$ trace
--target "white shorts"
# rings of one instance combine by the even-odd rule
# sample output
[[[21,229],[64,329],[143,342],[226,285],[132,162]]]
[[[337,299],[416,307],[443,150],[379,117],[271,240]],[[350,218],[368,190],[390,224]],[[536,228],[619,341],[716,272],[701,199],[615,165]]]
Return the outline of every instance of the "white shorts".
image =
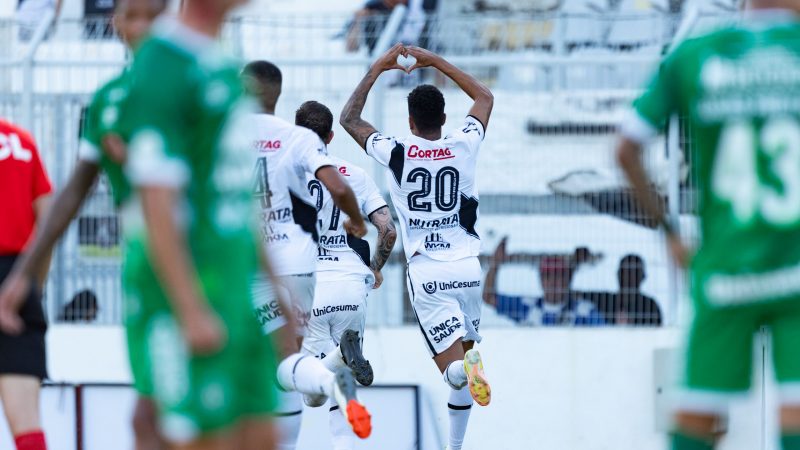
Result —
[[[254,282],[252,291],[255,310],[264,333],[269,334],[285,325],[286,321],[281,312],[277,294],[280,293],[292,306],[298,327],[297,332],[299,337],[305,336],[307,329],[313,303],[315,282],[316,278],[314,273],[307,274],[289,275],[276,277],[276,285],[272,284],[267,278],[259,276]]]
[[[428,349],[433,356],[440,354],[459,340],[481,342],[481,337],[478,332],[481,318],[482,294],[481,288],[482,272],[478,258],[472,257],[454,261],[436,261],[424,255],[415,255],[409,262],[407,268],[407,283],[413,309],[418,321]]]
[[[358,331],[363,339],[366,317],[366,299],[371,288],[365,280],[350,279],[346,280],[329,280],[317,282],[314,304],[306,336],[303,342],[303,351],[318,357],[323,357],[328,354],[339,344],[339,340],[344,332],[349,329]]]

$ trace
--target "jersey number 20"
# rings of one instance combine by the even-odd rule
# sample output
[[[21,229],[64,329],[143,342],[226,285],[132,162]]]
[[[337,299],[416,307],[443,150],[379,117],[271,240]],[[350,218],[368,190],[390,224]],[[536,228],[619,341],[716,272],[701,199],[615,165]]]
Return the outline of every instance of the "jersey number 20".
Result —
[[[409,211],[432,212],[432,202],[423,200],[430,195],[433,189],[435,203],[438,209],[445,212],[453,210],[457,204],[458,198],[459,174],[458,170],[450,166],[445,166],[439,170],[434,178],[430,172],[423,168],[415,168],[409,172],[406,181],[410,183],[415,183],[421,180],[421,185],[419,189],[410,193],[407,198]]]
[[[800,218],[800,123],[794,118],[787,116],[781,116],[767,120],[759,130],[750,120],[739,120],[726,124],[721,133],[712,178],[712,190],[716,196],[730,202],[735,219],[741,224],[748,224],[759,212],[767,223],[777,226],[785,226],[795,224]],[[760,154],[764,155],[768,163],[765,175],[778,183],[767,184],[759,177],[758,162]]]

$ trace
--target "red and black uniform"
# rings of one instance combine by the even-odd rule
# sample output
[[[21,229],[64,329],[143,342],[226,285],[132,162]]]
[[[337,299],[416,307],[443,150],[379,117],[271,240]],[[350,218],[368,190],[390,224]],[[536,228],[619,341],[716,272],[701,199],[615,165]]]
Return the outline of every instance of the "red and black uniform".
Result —
[[[18,255],[23,251],[32,237],[35,228],[36,218],[34,202],[42,196],[52,192],[52,186],[43,166],[33,138],[27,131],[0,119],[0,284],[8,276]],[[45,342],[44,337],[47,326],[42,307],[39,294],[32,292],[19,312],[25,323],[25,331],[20,336],[9,336],[0,331],[0,374],[5,373],[31,375],[41,378],[46,378]]]

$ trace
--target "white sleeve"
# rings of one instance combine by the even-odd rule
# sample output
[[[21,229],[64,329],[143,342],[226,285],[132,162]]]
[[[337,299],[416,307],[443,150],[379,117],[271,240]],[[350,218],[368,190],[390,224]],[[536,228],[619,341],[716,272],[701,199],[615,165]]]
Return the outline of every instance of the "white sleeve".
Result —
[[[336,166],[328,155],[326,146],[318,136],[309,130],[303,130],[295,141],[296,147],[291,151],[297,151],[298,157],[296,160],[300,166],[300,168],[308,174],[315,176],[317,171],[321,168],[327,166]]]
[[[92,143],[83,137],[80,141],[78,151],[78,160],[92,163],[96,165],[99,163],[101,157],[100,150]]]
[[[363,170],[360,175],[361,180],[357,189],[356,195],[359,200],[363,216],[368,218],[370,214],[387,205],[387,203],[381,195],[376,184]]]
[[[165,148],[166,144],[165,140],[159,132],[153,129],[145,129],[132,136],[129,147],[129,160],[126,166],[126,174],[134,186],[162,186],[172,188],[181,188],[189,182],[190,176],[190,170],[185,161],[175,156],[168,155]]]
[[[485,129],[483,124],[476,118],[474,116],[468,115],[460,127],[459,127],[451,133],[451,137],[464,140],[473,154],[477,153],[484,138],[485,134]]]
[[[379,132],[375,132],[368,137],[365,146],[366,153],[382,165],[388,167],[390,162],[392,153],[398,145],[396,138],[383,135]]]
[[[632,109],[627,111],[620,127],[620,131],[621,135],[641,145],[644,145],[650,142],[660,131],[635,110]]]

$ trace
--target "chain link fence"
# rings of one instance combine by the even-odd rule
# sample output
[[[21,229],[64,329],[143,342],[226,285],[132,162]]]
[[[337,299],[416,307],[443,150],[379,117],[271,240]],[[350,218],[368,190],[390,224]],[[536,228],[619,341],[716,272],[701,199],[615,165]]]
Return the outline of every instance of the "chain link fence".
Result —
[[[486,291],[483,326],[674,324],[677,288],[660,235],[634,203],[613,158],[616,127],[626,109],[654,69],[665,46],[670,42],[680,16],[673,14],[612,15],[556,12],[516,14],[498,12],[428,15],[411,24],[403,9],[364,22],[349,16],[283,15],[231,19],[224,31],[223,44],[242,60],[269,59],[284,71],[284,88],[276,114],[291,120],[295,109],[305,100],[320,100],[337,115],[377,51],[399,39],[433,48],[489,85],[495,95],[495,107],[478,163],[481,218],[478,231],[483,241],[482,265],[494,280],[481,280]],[[30,124],[56,187],[63,186],[75,164],[81,116],[92,92],[123,67],[129,56],[106,20],[59,21],[37,48],[27,73],[23,62],[13,63],[14,54],[0,53],[0,116],[23,122],[30,107]],[[122,322],[119,226],[106,181],[102,178],[57,249],[46,294],[48,316],[53,320],[114,324]],[[386,134],[408,135],[405,96],[418,83],[436,84],[446,96],[447,128],[458,126],[470,107],[469,99],[439,73],[427,69],[407,75],[400,72],[385,74],[371,95],[364,116]],[[399,245],[384,272],[384,287],[369,296],[368,325],[393,326],[416,321],[408,307],[403,256]],[[330,152],[366,169],[384,189],[384,175],[336,123]],[[646,155],[647,166],[666,202],[669,183],[681,174],[671,172],[664,139],[653,144]],[[16,40],[11,23],[0,22],[0,35]],[[622,311],[618,305],[631,301],[642,306]],[[556,321],[542,319],[554,310]]]

